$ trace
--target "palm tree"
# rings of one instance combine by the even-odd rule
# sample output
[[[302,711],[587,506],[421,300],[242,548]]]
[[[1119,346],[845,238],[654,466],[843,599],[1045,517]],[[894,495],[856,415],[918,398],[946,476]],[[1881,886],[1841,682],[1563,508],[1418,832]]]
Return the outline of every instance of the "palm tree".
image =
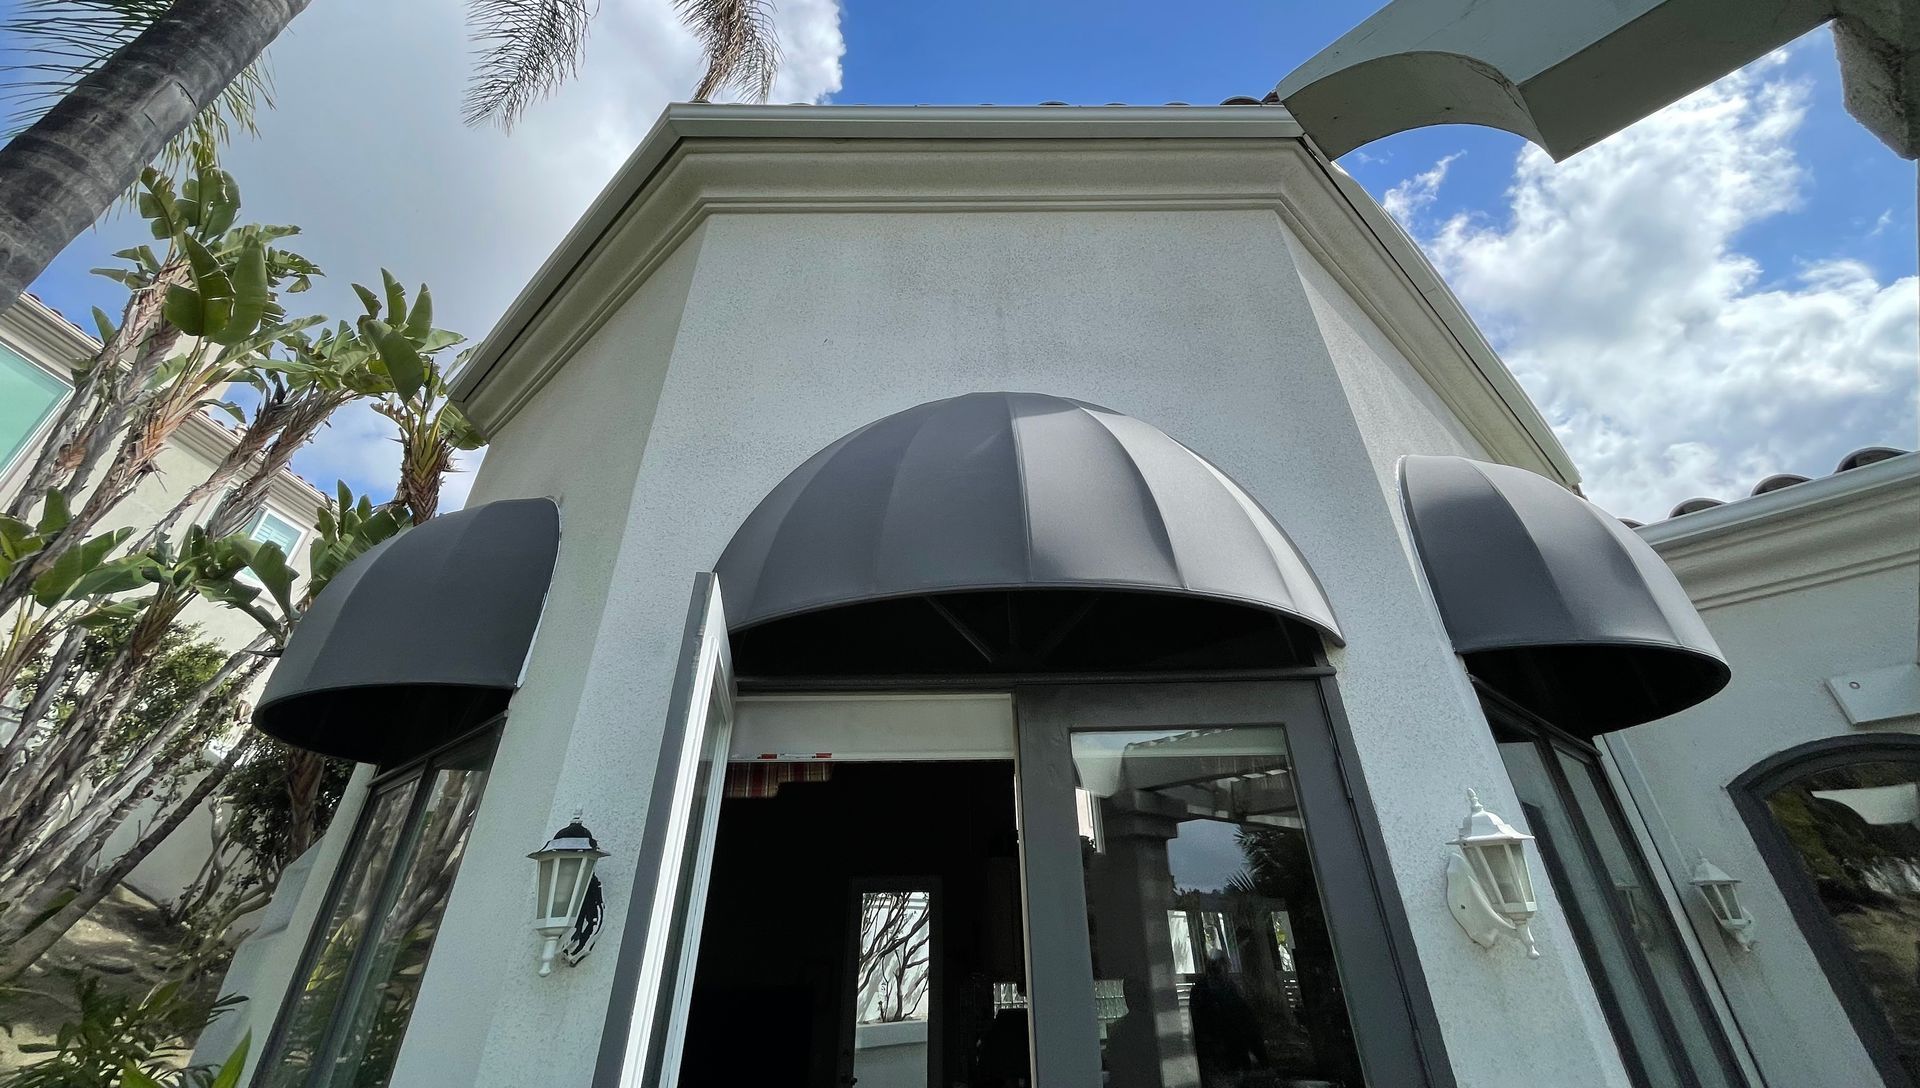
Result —
[[[33,73],[28,93],[52,100],[48,108],[0,149],[0,305],[10,304],[65,246],[133,186],[141,170],[183,135],[217,141],[233,126],[248,128],[255,101],[268,101],[269,86],[257,65],[267,47],[312,0],[24,0],[24,15],[9,28],[25,37],[38,60],[13,69]],[[481,50],[462,111],[468,123],[510,125],[576,71],[597,0],[468,0],[469,28]],[[692,97],[701,102],[730,86],[759,101],[769,94],[779,60],[770,0],[673,0],[677,12],[702,43],[709,66]]]

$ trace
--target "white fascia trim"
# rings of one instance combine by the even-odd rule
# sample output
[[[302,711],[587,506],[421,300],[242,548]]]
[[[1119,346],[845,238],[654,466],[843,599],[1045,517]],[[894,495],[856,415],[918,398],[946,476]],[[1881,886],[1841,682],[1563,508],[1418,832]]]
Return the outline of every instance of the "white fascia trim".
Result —
[[[1871,464],[1692,513],[1645,525],[1637,530],[1642,539],[1657,549],[1710,540],[1754,527],[1758,523],[1800,515],[1822,507],[1839,504],[1920,479],[1920,453],[1910,453]]]
[[[72,363],[98,354],[101,344],[32,294],[22,294],[0,317],[0,327],[4,327],[18,343],[16,350],[30,361],[65,381],[69,381],[69,368]]]
[[[1580,477],[1577,467],[1551,427],[1415,241],[1397,221],[1340,166],[1329,159],[1310,138],[1302,140],[1340,193],[1444,326],[1459,347],[1538,448],[1543,458],[1557,469],[1564,482],[1578,494]]]

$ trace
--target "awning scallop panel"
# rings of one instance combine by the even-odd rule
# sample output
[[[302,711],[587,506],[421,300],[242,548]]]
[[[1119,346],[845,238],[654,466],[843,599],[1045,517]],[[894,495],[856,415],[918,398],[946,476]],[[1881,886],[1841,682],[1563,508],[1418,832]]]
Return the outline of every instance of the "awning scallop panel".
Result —
[[[974,393],[919,405],[866,425],[822,449],[776,486],[743,523],[717,563],[733,631],[788,617],[871,602],[979,591],[1091,590],[1174,595],[1242,605],[1303,622],[1338,643],[1340,630],[1319,583],[1284,531],[1242,488],[1193,451],[1148,424],[1102,407],[1041,393]]]
[[[391,761],[430,748],[504,704],[518,683],[538,623],[557,554],[560,514],[551,499],[501,500],[437,517],[377,545],[338,573],[296,628],[271,676],[253,719],[257,728],[288,743],[322,753],[369,762]]]
[[[1726,685],[1731,673],[1711,635],[1670,568],[1631,528],[1547,478],[1518,468],[1448,456],[1408,456],[1401,463],[1401,487],[1414,542],[1454,648],[1480,680],[1513,701],[1567,730],[1587,736],[1663,717],[1704,700]]]

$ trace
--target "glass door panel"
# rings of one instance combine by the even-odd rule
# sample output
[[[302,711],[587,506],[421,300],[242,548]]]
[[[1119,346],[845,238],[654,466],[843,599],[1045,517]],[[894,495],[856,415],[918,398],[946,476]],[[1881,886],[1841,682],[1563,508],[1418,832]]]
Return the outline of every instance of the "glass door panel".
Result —
[[[355,955],[376,922],[382,888],[399,850],[418,777],[411,777],[388,784],[371,797],[353,846],[339,868],[343,875],[327,919],[318,932],[317,948],[309,952],[310,963],[284,1017],[280,1035],[267,1050],[272,1061],[264,1066],[258,1082],[263,1088],[293,1088],[306,1083],[324,1061],[322,1044],[348,983]]]
[[[1200,1088],[1304,1084],[1330,1088],[1430,1083],[1415,1010],[1431,1008],[1422,981],[1405,977],[1404,938],[1390,924],[1391,881],[1373,861],[1355,811],[1366,804],[1365,785],[1345,777],[1321,686],[1308,681],[1030,688],[1016,692],[1025,883],[1030,904],[1028,957],[1034,1011],[1035,1083],[1070,1088]]]
[[[1604,871],[1617,893],[1617,909],[1642,952],[1650,976],[1666,1007],[1674,1012],[1670,1019],[1683,1056],[1695,1079],[1705,1088],[1731,1088],[1738,1083],[1723,1034],[1707,1008],[1673,920],[1653,882],[1653,874],[1622,823],[1610,789],[1592,756],[1556,746],[1556,755],[1575,806],[1590,834]]]
[[[1734,1088],[1745,1083],[1728,1042],[1692,968],[1662,888],[1634,842],[1592,748],[1487,699],[1487,715],[1501,741],[1499,749],[1595,987],[1631,1080],[1643,1088]]]
[[[1091,817],[1081,835],[1096,1013],[1100,1026],[1103,1084],[1157,1088],[1313,1081],[1337,1085],[1359,1085],[1359,1065],[1294,787],[1284,729],[1276,725],[1184,730],[1073,731],[1070,740],[1077,782]]]

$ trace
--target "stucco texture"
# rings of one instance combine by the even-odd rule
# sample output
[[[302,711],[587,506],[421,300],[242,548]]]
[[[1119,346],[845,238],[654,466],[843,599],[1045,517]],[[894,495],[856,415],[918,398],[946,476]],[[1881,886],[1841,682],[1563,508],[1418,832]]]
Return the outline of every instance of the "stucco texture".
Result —
[[[1520,815],[1489,732],[1407,551],[1389,471],[1400,453],[1476,453],[1337,283],[1304,261],[1278,216],[1265,209],[746,212],[711,215],[500,432],[477,480],[473,500],[556,495],[564,524],[553,588],[393,1083],[499,1086],[588,1083],[599,1041],[663,725],[695,571],[709,570],[739,522],[786,473],[844,432],[920,402],[976,390],[1031,390],[1097,402],[1161,428],[1227,472],[1276,516],[1322,579],[1350,645],[1332,655],[1368,785],[1460,1085],[1476,1088],[1626,1083],[1578,955],[1549,892],[1535,928],[1543,958],[1529,962],[1514,942],[1484,953],[1457,929],[1443,901],[1443,862],[1470,786],[1511,819]],[[526,853],[577,806],[612,856],[601,863],[610,909],[598,950],[581,966],[538,979]],[[1515,1025],[1526,1025],[1525,1062],[1517,1060]]]
[[[1826,687],[1826,678],[1913,660],[1917,621],[1913,526],[1920,523],[1920,488],[1912,488],[1887,527],[1856,526],[1837,543],[1821,535],[1844,523],[1824,517],[1806,525],[1744,534],[1753,543],[1672,559],[1684,586],[1700,597],[1712,586],[1720,603],[1709,599],[1701,611],[1735,673],[1728,687],[1712,699],[1679,715],[1609,736],[1608,744],[1630,783],[1662,859],[1681,888],[1702,855],[1741,881],[1742,901],[1754,918],[1755,948],[1745,953],[1723,938],[1696,894],[1682,897],[1725,996],[1764,1075],[1771,1084],[1876,1085],[1882,1082],[1792,915],[1726,788],[1733,779],[1772,754],[1813,740],[1857,734]],[[1874,729],[1920,732],[1920,717],[1881,722]]]

